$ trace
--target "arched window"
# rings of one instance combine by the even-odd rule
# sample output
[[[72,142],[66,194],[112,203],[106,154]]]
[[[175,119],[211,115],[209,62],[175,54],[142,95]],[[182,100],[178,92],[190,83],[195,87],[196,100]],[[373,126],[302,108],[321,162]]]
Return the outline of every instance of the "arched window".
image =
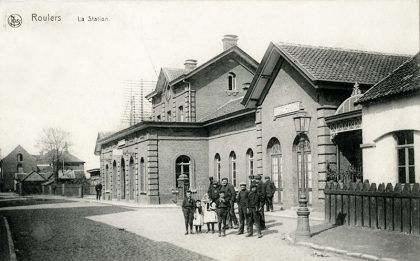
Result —
[[[125,162],[124,158],[121,158],[120,175],[121,193],[121,199],[125,199],[126,195],[126,175]]]
[[[248,176],[254,175],[254,154],[252,149],[248,149],[247,154],[246,152],[247,162],[247,170]]]
[[[17,153],[17,161],[20,161],[18,162],[23,161],[23,156],[20,152],[18,155]]]
[[[130,157],[129,164],[129,198],[130,200],[134,200],[135,198],[135,174],[136,176],[135,170],[135,166],[133,157]]]
[[[312,163],[310,143],[308,137],[305,135],[303,135],[304,139],[303,141],[300,141],[300,136],[296,137],[294,144],[297,157],[297,168],[298,188],[300,192],[302,188],[302,167],[303,165],[305,188],[305,192],[308,200],[308,204],[312,205]]]
[[[184,120],[184,111],[183,106],[179,106],[178,109],[178,113],[177,117],[178,115],[178,120],[179,122],[183,122]]]
[[[140,190],[142,193],[146,193],[146,177],[145,164],[143,156],[140,161]]]
[[[280,143],[278,139],[276,138],[271,138],[267,146],[267,154],[269,158],[271,175],[271,180],[273,181],[279,192],[275,198],[273,199],[275,203],[283,203],[284,195],[283,193],[284,189],[283,165],[283,158],[282,156]]]
[[[229,156],[230,168],[230,170],[231,184],[236,187],[237,183],[237,177],[236,160],[236,155],[234,151],[232,151]]]
[[[236,90],[236,75],[234,73],[230,72],[228,75],[228,89],[229,91],[233,91]]]
[[[415,183],[415,178],[414,143],[414,138],[413,131],[399,131],[395,132],[395,136],[397,143],[396,147],[398,156],[398,183]]]
[[[17,173],[24,173],[23,167],[21,163],[18,163],[17,166]]]
[[[215,173],[216,177],[216,181],[220,181],[221,177],[221,159],[219,154],[217,153],[215,156],[214,161]]]
[[[105,190],[108,190],[109,191],[110,184],[109,175],[109,168],[108,164],[106,164],[105,169]]]
[[[191,169],[191,161],[189,157],[184,155],[180,156],[176,159],[176,169],[175,184],[177,188],[178,186],[178,179],[181,174],[184,174],[188,176],[191,184],[191,177],[190,173]]]
[[[113,198],[117,198],[117,170],[118,172],[117,168],[117,164],[115,160],[113,162],[112,177],[112,181],[111,185],[112,189],[112,194]]]

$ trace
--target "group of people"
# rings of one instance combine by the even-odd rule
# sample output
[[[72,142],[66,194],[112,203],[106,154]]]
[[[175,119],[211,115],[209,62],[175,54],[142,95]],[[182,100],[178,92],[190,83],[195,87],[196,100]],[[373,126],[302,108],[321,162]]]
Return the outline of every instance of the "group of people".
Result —
[[[186,196],[182,204],[182,208],[185,221],[186,235],[194,233],[193,225],[197,234],[202,232],[202,226],[207,225],[207,229],[206,233],[215,233],[214,227],[217,222],[219,237],[226,237],[226,229],[232,228],[238,230],[237,235],[244,234],[245,224],[247,228],[247,237],[253,236],[253,227],[255,223],[258,238],[262,237],[261,230],[266,229],[264,211],[264,205],[268,211],[273,211],[273,198],[276,188],[274,184],[269,177],[265,177],[266,180],[264,184],[261,175],[256,176],[250,176],[250,187],[248,191],[246,183],[240,183],[240,190],[236,191],[235,187],[228,182],[228,178],[222,178],[221,183],[214,181],[212,177],[210,179],[210,184],[207,192],[201,200],[193,200],[191,191],[186,191]],[[238,206],[239,224],[235,211],[235,202]]]

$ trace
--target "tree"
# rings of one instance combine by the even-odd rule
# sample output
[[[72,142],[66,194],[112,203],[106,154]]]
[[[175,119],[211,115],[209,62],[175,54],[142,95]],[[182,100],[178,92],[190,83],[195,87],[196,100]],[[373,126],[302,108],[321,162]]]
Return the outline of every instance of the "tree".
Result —
[[[58,173],[63,161],[63,153],[68,150],[68,149],[72,144],[70,138],[70,132],[63,130],[59,128],[50,128],[52,127],[43,129],[41,133],[37,142],[37,146],[53,168],[54,178],[56,183],[58,180]],[[64,169],[61,170],[64,172]]]

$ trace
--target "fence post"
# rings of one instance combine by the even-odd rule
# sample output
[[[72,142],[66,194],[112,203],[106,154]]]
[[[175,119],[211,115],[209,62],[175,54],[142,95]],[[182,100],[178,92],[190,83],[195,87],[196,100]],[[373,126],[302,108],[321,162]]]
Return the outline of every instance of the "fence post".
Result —
[[[342,205],[343,213],[343,224],[349,225],[350,220],[349,219],[349,195],[343,195],[342,197],[343,207]],[[350,185],[349,183],[344,183],[343,190],[348,190]]]
[[[343,209],[342,198],[342,194],[337,194],[336,200],[336,224],[338,225],[342,225],[343,223]],[[342,191],[342,183],[338,183],[337,186],[337,190]]]
[[[329,194],[330,192],[331,186],[331,182],[327,182],[324,190],[325,198],[325,221],[328,223],[330,223],[331,219],[331,211],[330,200],[331,194]]]
[[[363,224],[363,209],[362,196],[357,194],[356,192],[356,197],[355,201],[356,205],[356,226],[360,226],[360,228]],[[363,190],[363,184],[360,182],[359,181],[356,185],[356,191],[359,192]]]
[[[420,192],[420,188],[419,183],[415,183],[411,191],[411,193],[418,197],[411,197],[411,226],[412,234],[420,234],[420,198],[419,200]]]
[[[330,201],[331,208],[330,213],[331,211],[330,218],[330,223],[334,225],[338,224],[337,223],[336,212],[337,212],[336,208],[336,204],[337,196],[336,194],[331,194]],[[335,192],[336,192],[337,188],[337,183],[333,182],[335,183],[332,183],[331,190]]]
[[[383,196],[378,196],[377,201],[377,210],[378,220],[378,224],[377,224],[379,229],[385,229],[386,227],[386,216],[385,201],[385,197]],[[378,192],[385,192],[385,187],[384,183],[380,183],[378,187]]]
[[[394,230],[397,231],[402,231],[402,212],[401,214],[402,206],[402,199],[399,197],[394,197],[394,204],[393,213],[394,218],[393,223],[394,221]],[[394,189],[394,193],[402,194],[401,193],[402,191],[400,183],[397,183]]]
[[[355,195],[356,185],[355,183],[351,183],[349,187],[349,191],[353,192],[352,193],[349,197],[349,217],[351,227],[356,225],[356,204]]]
[[[385,226],[387,230],[394,230],[393,217],[393,199],[390,194],[390,196],[385,197]],[[388,183],[386,187],[386,192],[390,193],[393,192],[393,187],[391,183]]]
[[[370,227],[375,229],[378,228],[377,221],[378,220],[377,213],[377,199],[375,195],[374,197],[374,193],[377,191],[375,183],[372,183],[369,190],[372,194],[370,197]]]
[[[410,199],[411,190],[410,185],[411,184],[404,184],[404,186],[402,192],[403,197],[402,200],[402,231],[406,233],[410,233],[411,231],[411,224],[410,220],[411,216]]]
[[[370,221],[370,195],[366,195],[368,196],[363,196],[362,202],[363,208],[363,218],[362,225],[365,227],[369,227],[371,226]],[[369,188],[370,188],[368,180],[363,183],[363,192],[369,192]]]

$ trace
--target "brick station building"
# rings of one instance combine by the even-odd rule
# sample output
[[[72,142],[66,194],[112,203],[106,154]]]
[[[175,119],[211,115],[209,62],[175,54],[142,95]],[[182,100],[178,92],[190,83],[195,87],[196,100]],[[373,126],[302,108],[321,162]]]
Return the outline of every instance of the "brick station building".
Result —
[[[348,153],[343,153],[331,137],[330,129],[325,122],[325,118],[335,114],[339,106],[350,97],[355,85],[364,92],[404,62],[409,57],[360,51],[288,44],[270,44],[260,64],[238,47],[236,36],[228,35],[223,38],[223,52],[198,67],[196,60],[187,60],[183,69],[162,68],[154,91],[147,96],[153,103],[153,118],[112,134],[99,134],[94,153],[100,156],[102,183],[110,198],[151,204],[168,203],[175,197],[171,193],[177,186],[177,179],[181,173],[189,175],[190,188],[204,191],[208,185],[208,178],[212,176],[217,180],[227,176],[234,186],[238,187],[240,182],[247,181],[249,174],[258,174],[271,177],[278,189],[274,202],[288,208],[297,205],[300,160],[304,160],[309,203],[315,208],[322,208],[327,164],[344,166],[354,164]],[[295,131],[293,117],[303,113],[311,117],[310,130],[305,140],[303,156],[297,148],[299,139]]]

